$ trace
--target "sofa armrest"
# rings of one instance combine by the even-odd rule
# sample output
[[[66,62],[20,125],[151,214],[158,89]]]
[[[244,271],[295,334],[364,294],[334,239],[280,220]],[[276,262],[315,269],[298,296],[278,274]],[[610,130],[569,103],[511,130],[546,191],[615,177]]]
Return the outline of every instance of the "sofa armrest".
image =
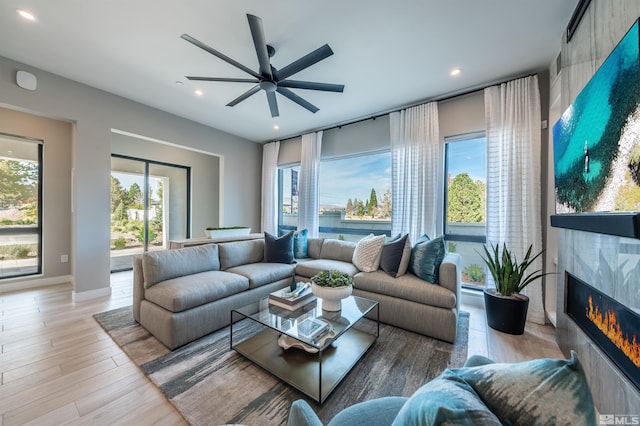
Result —
[[[448,289],[456,295],[456,310],[460,310],[461,296],[461,259],[459,253],[447,253],[439,268],[439,285]]]
[[[132,307],[134,319],[138,322],[140,321],[140,306],[143,299],[144,301],[144,277],[142,263],[142,255],[134,255],[133,258],[133,302]]]
[[[293,402],[290,409],[287,426],[323,426],[323,424],[317,416],[309,404],[304,400],[300,399]]]

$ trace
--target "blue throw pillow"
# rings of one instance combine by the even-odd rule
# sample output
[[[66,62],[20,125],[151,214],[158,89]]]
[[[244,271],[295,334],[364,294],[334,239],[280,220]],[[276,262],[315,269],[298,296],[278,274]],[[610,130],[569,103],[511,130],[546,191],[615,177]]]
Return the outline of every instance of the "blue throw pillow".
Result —
[[[501,425],[499,420],[483,403],[472,387],[459,378],[453,370],[447,369],[439,376],[418,389],[404,405],[394,420],[391,426],[451,425]]]
[[[294,231],[290,231],[283,236],[279,238],[265,231],[264,261],[270,263],[283,263],[290,264],[294,263],[293,242]]]
[[[441,236],[432,240],[421,241],[422,237],[413,247],[409,264],[409,270],[418,277],[433,284],[438,284],[439,268],[444,258],[446,253],[444,241],[444,237]]]
[[[308,258],[308,229],[302,229],[304,230],[294,232],[293,244],[294,257],[300,259],[304,258]],[[279,230],[279,235],[281,236],[286,235],[287,231]]]
[[[572,350],[571,359],[541,359],[512,364],[495,363],[476,367],[453,369],[457,376],[466,381],[475,391],[493,413],[505,424],[521,425],[528,424],[577,425],[596,425],[596,419],[594,406],[590,390],[583,370],[575,354]]]

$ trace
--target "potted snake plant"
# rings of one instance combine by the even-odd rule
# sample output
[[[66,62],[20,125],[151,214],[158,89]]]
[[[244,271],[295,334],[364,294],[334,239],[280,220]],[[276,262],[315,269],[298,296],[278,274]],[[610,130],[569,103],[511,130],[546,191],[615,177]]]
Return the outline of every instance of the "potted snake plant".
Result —
[[[537,254],[532,256],[532,245],[530,245],[522,261],[518,261],[514,253],[508,249],[505,242],[500,250],[499,243],[489,249],[484,245],[484,254],[479,253],[489,270],[495,283],[495,288],[484,288],[485,309],[488,325],[492,328],[506,333],[519,335],[524,333],[529,301],[528,297],[520,293],[525,287],[537,279],[549,274],[537,270],[527,274],[527,270],[543,252],[541,251]]]

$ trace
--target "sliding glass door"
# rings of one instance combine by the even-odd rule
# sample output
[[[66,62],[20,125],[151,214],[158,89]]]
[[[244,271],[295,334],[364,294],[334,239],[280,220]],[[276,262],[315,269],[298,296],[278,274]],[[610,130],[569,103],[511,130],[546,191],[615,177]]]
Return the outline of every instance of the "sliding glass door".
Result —
[[[189,238],[190,224],[190,167],[175,165],[116,155],[112,155],[111,166],[111,271],[132,269],[132,256],[151,250],[162,250],[168,248],[170,240]]]

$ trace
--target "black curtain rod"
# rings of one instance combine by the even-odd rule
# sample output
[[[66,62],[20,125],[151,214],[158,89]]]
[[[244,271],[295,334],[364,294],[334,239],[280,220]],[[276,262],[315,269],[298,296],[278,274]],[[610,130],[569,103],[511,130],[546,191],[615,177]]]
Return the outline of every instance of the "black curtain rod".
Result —
[[[376,119],[402,110],[431,102],[442,102],[474,93],[487,88],[505,83],[510,81],[535,75],[538,73],[528,73],[522,75],[503,79],[468,88],[442,95],[438,97],[428,98],[402,107],[380,112],[371,116],[365,117],[342,123],[333,125],[327,127],[310,130],[300,134],[282,139],[275,139],[265,143],[273,142],[277,140],[286,141],[301,137],[305,134],[336,129],[341,129],[342,127],[367,121]]]

